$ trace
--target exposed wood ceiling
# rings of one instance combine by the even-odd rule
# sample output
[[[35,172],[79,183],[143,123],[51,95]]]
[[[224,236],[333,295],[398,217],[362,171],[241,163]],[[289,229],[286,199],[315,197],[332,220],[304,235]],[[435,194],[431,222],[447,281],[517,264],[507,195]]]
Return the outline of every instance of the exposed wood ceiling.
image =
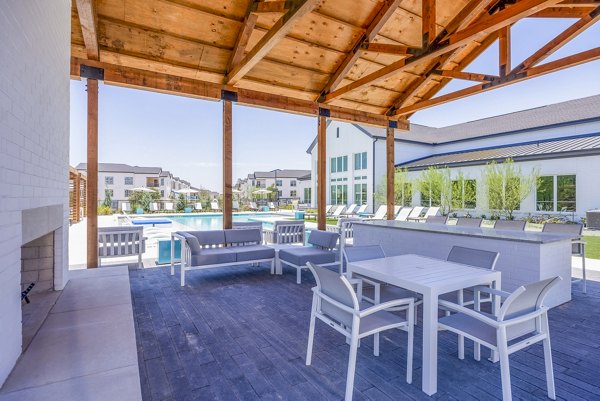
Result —
[[[295,0],[72,0],[72,76],[79,76],[79,63],[102,67],[109,72],[104,80],[109,83],[214,99],[220,98],[220,89],[234,91],[249,104],[309,114],[318,112],[319,107],[330,109],[336,117],[365,123],[386,125],[388,120],[402,120],[421,109],[599,58],[600,52],[597,48],[545,65],[540,63],[549,55],[600,19],[600,0]],[[577,18],[572,27],[551,41],[521,64],[513,67],[510,62],[510,26],[521,19],[534,17]],[[463,69],[499,37],[501,42],[497,75],[486,75]],[[436,98],[436,93],[454,78],[475,81],[473,87]]]

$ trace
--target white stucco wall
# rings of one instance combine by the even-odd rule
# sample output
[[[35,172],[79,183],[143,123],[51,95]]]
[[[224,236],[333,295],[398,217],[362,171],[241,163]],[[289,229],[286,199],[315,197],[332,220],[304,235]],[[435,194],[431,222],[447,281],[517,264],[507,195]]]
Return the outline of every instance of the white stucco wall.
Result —
[[[62,254],[61,265],[55,266],[55,287],[60,290],[67,282],[68,204],[70,25],[71,15],[71,3],[67,0],[2,0],[0,4],[0,115],[0,385],[4,382],[21,352],[20,248],[22,244],[22,210],[55,205],[63,214],[62,230],[57,234],[55,252]]]

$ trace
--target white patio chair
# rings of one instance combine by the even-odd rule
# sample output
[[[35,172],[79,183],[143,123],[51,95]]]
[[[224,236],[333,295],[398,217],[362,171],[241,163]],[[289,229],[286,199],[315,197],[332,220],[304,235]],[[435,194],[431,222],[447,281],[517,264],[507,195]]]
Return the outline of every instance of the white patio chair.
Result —
[[[164,205],[164,211],[171,212],[175,211],[174,210],[174,206],[173,202],[165,202]]]
[[[258,206],[257,206],[256,202],[250,202],[249,205],[250,209],[254,210],[258,210]]]
[[[219,202],[215,199],[211,201],[211,209],[212,211],[216,211],[220,210],[218,203]]]
[[[512,294],[486,287],[476,287],[476,299],[481,292],[506,298],[501,307],[497,317],[477,310],[473,310],[445,301],[439,301],[444,307],[456,313],[439,319],[439,328],[451,331],[472,340],[477,344],[481,344],[498,353],[500,361],[503,401],[508,401],[512,400],[509,360],[509,355],[538,342],[543,341],[546,380],[548,397],[552,399],[556,399],[547,309],[544,305],[544,300],[548,293],[562,279],[558,276],[519,287]],[[480,356],[476,350],[475,359],[480,361]]]
[[[339,218],[346,207],[344,206],[346,205],[338,205],[335,209],[332,214],[329,215],[330,217]]]
[[[581,236],[583,229],[583,224],[573,224],[551,223],[544,223],[543,232],[566,233],[574,234]],[[582,257],[583,288],[583,292],[587,293],[586,261],[585,258],[585,247],[586,243],[579,237],[572,241],[572,255]],[[582,281],[578,279],[572,280],[572,283]]]
[[[235,200],[233,200],[232,203],[232,209],[235,210],[239,210],[239,202]]]
[[[275,210],[277,209],[274,203],[275,202],[268,202],[268,206],[270,210]]]
[[[344,276],[309,262],[307,265],[315,277],[316,285],[313,289],[313,297],[306,360],[306,365],[311,366],[316,318],[320,320],[350,339],[350,348],[345,395],[345,401],[352,401],[357,351],[359,340],[374,334],[374,355],[379,356],[379,333],[386,330],[395,329],[401,329],[407,331],[408,335],[407,354],[407,368],[406,379],[407,383],[412,383],[412,376],[414,307],[412,298],[400,299],[365,308],[363,304],[361,305],[350,281]],[[407,320],[385,310],[387,309],[401,306],[407,307]]]
[[[417,312],[417,308],[423,301],[419,299],[418,294],[411,291],[372,279],[360,276],[361,281],[363,282],[361,295],[363,300],[373,304],[378,304],[401,298],[414,298],[415,316]],[[356,246],[344,248],[343,254],[346,264],[365,260],[380,259],[386,257],[384,250],[380,245],[368,245],[364,246]],[[407,306],[401,306],[390,310],[405,310]]]
[[[358,206],[356,204],[352,204],[345,210],[346,211],[342,214],[346,216],[351,216],[354,214],[357,209]]]
[[[131,207],[129,202],[122,202],[121,206],[121,210],[124,212],[131,212]]]
[[[407,218],[407,220],[418,220],[418,219],[424,208],[425,207],[419,206],[415,207],[414,207],[410,213]]]
[[[364,204],[360,206],[356,212],[357,215],[362,215],[366,213],[366,210],[367,206],[368,205]]]
[[[413,208],[409,207],[405,207],[400,210],[395,219],[397,221],[406,221]]]
[[[159,206],[157,202],[152,202],[150,205],[150,211],[155,212],[161,211],[160,210]]]
[[[525,229],[526,221],[522,220],[496,220],[494,225],[494,229],[501,230],[505,230],[522,231]]]
[[[326,205],[325,208],[325,212],[326,214],[330,212],[333,206],[334,205]]]
[[[374,220],[383,220],[385,217],[387,213],[387,205],[381,205],[371,219]]]
[[[202,203],[200,202],[196,202],[194,205],[194,209],[197,211],[199,211],[203,210]]]
[[[440,210],[440,207],[430,207],[426,212],[424,215],[424,219],[425,218],[432,216],[437,216]]]

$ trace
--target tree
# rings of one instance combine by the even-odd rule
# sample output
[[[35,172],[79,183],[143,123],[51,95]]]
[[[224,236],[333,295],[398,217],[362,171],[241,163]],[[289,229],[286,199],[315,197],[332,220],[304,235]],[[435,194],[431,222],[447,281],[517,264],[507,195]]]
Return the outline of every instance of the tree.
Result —
[[[182,193],[180,193],[177,198],[176,206],[176,210],[179,212],[183,212],[187,206],[187,201],[185,195]]]
[[[105,208],[112,208],[112,203],[111,190],[107,189],[105,189],[105,196],[104,200],[102,204]]]
[[[267,194],[267,199],[270,201],[277,199],[278,189],[273,183],[272,185],[271,185],[266,189],[272,192]]]
[[[142,208],[146,212],[150,211],[149,207],[151,203],[160,199],[160,194],[156,189],[151,192],[139,191],[134,191],[132,195],[129,198],[130,205],[133,209]]]
[[[397,168],[394,175],[394,205],[410,206],[412,202],[412,184],[407,174],[408,170],[407,169]],[[387,204],[387,177],[383,176],[375,192],[375,201],[379,204]]]
[[[514,211],[519,209],[521,203],[531,192],[538,179],[539,173],[535,168],[530,175],[522,174],[521,168],[516,166],[511,158],[507,158],[503,163],[490,162],[486,167],[484,171],[484,184],[487,192],[488,200],[488,206],[492,213],[497,215],[503,215],[510,220],[514,220]]]
[[[441,214],[445,215],[449,214],[452,208],[451,202],[452,196],[452,182],[449,168],[439,169],[432,166],[422,172],[415,184],[421,195],[421,206],[433,207],[436,206],[440,207]]]

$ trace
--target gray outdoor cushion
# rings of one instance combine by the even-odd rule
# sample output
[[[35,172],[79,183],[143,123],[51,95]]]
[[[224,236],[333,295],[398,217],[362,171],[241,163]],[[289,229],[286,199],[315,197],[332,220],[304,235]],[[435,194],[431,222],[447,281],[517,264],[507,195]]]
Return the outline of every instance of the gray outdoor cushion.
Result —
[[[233,250],[237,253],[237,262],[245,261],[265,259],[270,259],[275,257],[275,253],[274,249],[266,246],[258,245],[249,245],[245,246],[227,248]]]
[[[176,233],[186,238],[186,243],[187,243],[192,253],[197,253],[201,251],[201,248],[198,240],[195,236],[188,232],[182,231],[180,231]]]
[[[192,253],[192,258],[191,262],[192,266],[198,266],[215,264],[232,263],[237,261],[237,254],[234,249],[230,248],[211,248],[207,249],[203,249],[198,253]]]
[[[279,250],[279,259],[290,263],[297,266],[304,266],[309,261],[317,265],[331,263],[335,262],[335,253],[331,251],[326,250],[315,247],[296,247],[292,248]]]
[[[261,231],[257,228],[247,228],[243,229],[228,229],[224,231],[225,240],[227,244],[250,243],[260,243],[262,240]]]
[[[439,323],[470,334],[492,345],[497,345],[496,331],[493,327],[462,313],[456,313],[449,316],[443,317],[439,319]],[[496,320],[495,316],[482,312],[477,312],[494,320]]]
[[[308,243],[319,247],[326,248],[331,249],[329,248],[334,248],[337,243],[338,238],[340,234],[319,230],[312,230],[309,236]]]
[[[225,240],[225,234],[223,230],[209,230],[207,231],[188,231],[187,233],[192,235],[196,237],[198,241],[201,246],[212,245],[224,245],[226,241]]]

